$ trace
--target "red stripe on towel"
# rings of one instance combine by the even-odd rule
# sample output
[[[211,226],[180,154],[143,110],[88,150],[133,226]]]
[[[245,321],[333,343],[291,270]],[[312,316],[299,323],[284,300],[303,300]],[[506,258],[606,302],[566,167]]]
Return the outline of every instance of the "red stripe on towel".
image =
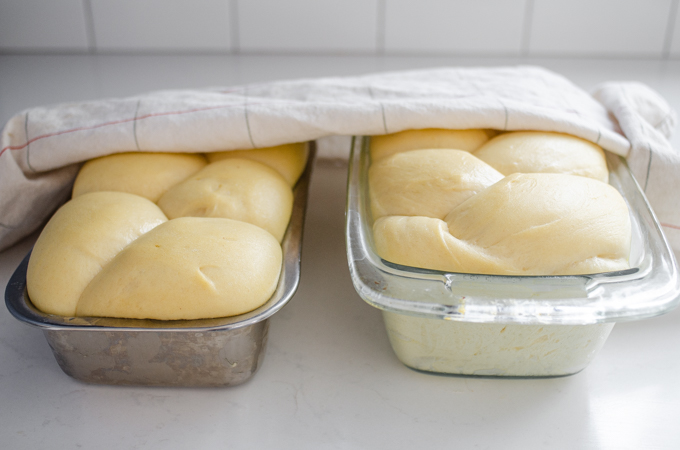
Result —
[[[680,230],[680,226],[675,225],[671,224],[661,223],[659,224],[663,226],[664,227],[666,227],[674,229]]]
[[[134,118],[130,118],[107,122],[95,125],[70,129],[61,131],[38,136],[21,145],[4,147],[0,152],[0,156],[7,150],[19,150],[24,148],[36,141],[50,137],[66,134],[78,131],[89,130],[103,127],[113,125],[159,116],[177,115],[231,107],[243,107],[244,103],[231,104],[208,107],[191,109],[192,110],[175,111],[160,113],[152,113]],[[258,103],[249,103],[248,106],[256,105]]]

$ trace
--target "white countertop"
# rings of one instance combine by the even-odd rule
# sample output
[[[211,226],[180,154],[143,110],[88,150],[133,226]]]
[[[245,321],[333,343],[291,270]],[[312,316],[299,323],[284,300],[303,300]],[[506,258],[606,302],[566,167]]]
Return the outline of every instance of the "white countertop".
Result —
[[[289,304],[272,318],[266,355],[260,371],[244,385],[220,389],[138,388],[86,385],[71,379],[60,370],[41,332],[18,322],[0,306],[0,449],[254,448],[299,449],[357,448],[662,449],[680,449],[680,311],[643,321],[618,324],[593,364],[575,376],[551,379],[487,379],[428,375],[405,368],[392,353],[379,312],[366,304],[356,294],[349,278],[344,243],[345,168],[322,163],[314,171],[304,240],[301,288]],[[641,80],[656,89],[680,111],[680,61],[630,61],[364,57],[186,56],[4,56],[0,56],[0,122],[22,109],[42,104],[135,94],[147,90],[228,85],[296,77],[361,74],[375,71],[454,65],[540,64],[562,73],[586,89],[606,80]],[[5,286],[12,272],[36,240],[34,236],[0,254],[0,285]],[[680,147],[677,135],[672,142]]]

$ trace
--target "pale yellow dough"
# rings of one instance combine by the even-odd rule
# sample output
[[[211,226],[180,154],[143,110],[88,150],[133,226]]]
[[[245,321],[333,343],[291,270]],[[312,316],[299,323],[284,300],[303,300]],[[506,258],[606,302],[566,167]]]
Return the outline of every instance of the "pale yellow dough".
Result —
[[[437,129],[423,129],[419,130],[408,130],[385,135],[372,136],[370,148],[372,161],[374,162],[397,153],[420,149],[456,149],[471,152],[476,150],[491,138],[495,133],[488,130],[476,129],[459,130]]]
[[[277,146],[257,149],[226,151],[205,154],[210,163],[229,158],[241,158],[250,159],[264,164],[274,169],[281,174],[290,186],[294,186],[304,169],[308,155],[307,143],[293,143]]]
[[[156,202],[168,189],[197,172],[207,164],[205,157],[199,154],[153,153],[120,153],[90,160],[83,165],[76,179],[73,189],[73,198],[89,192],[104,191],[115,191],[132,193]]]
[[[278,281],[282,260],[281,247],[271,234],[253,225],[229,219],[188,217],[169,221],[137,239],[115,257],[92,281],[83,292],[77,307],[77,316],[97,316],[168,320],[211,318],[242,314],[263,305],[273,294]]]
[[[446,222],[440,219],[418,216],[387,216],[379,219],[374,223],[373,232],[376,251],[381,258],[391,262],[407,266],[443,271],[477,273],[495,273],[504,263],[498,259],[479,251],[466,243],[453,237],[448,231]]]
[[[27,284],[29,296],[36,307],[47,313],[74,317],[79,297],[87,285],[115,255],[137,238],[168,220],[155,204],[144,198],[130,194],[118,192],[96,192],[79,196],[62,206],[50,220],[36,242],[28,265]]]
[[[627,269],[630,249],[631,229],[627,206],[618,191],[607,184],[584,177],[560,174],[513,174],[458,206],[446,217],[446,221],[421,217],[384,217],[374,224],[374,236],[377,252],[384,259],[404,265],[454,272],[519,275],[547,275],[596,273]]]
[[[292,211],[293,197],[292,189],[279,173],[261,163],[245,159],[231,158],[210,164],[194,175],[167,191],[157,203],[169,219],[188,216],[199,217],[218,217],[239,220],[256,225],[268,231],[280,242],[285,232]]]
[[[426,149],[398,153],[373,163],[369,169],[369,184],[373,219],[388,215],[423,216],[442,219],[454,208],[467,199],[503,178],[502,174],[466,151],[443,149]]]
[[[562,173],[589,177],[604,182],[608,182],[608,171],[604,151],[597,145],[580,138],[562,133],[530,131],[519,131],[502,134],[492,139],[474,152],[474,156],[484,161],[504,175],[509,175],[515,173]]]

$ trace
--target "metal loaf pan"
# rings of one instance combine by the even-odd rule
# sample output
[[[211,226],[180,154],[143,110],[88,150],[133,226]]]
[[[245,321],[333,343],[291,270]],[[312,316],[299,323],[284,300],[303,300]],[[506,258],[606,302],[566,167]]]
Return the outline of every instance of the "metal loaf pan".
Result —
[[[245,382],[257,371],[263,360],[267,342],[269,318],[286,304],[296,292],[299,283],[302,236],[311,173],[315,157],[315,142],[310,142],[306,168],[294,188],[294,203],[290,222],[282,242],[283,262],[279,282],[273,295],[264,305],[248,313],[236,316],[212,319],[171,321],[85,317],[66,317],[46,314],[36,309],[28,296],[26,286],[26,274],[30,253],[24,259],[11,277],[5,292],[6,305],[11,314],[20,321],[42,329],[58,363],[65,373],[78,380],[89,383],[117,385],[182,386],[230,386]]]

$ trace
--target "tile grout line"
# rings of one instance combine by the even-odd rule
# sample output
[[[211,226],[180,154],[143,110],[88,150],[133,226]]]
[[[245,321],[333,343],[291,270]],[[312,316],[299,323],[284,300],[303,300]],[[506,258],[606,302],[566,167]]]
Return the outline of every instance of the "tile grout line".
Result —
[[[674,35],[677,19],[678,6],[680,2],[680,0],[672,0],[669,13],[664,41],[661,55],[662,59],[669,59],[671,50],[673,35]]]
[[[231,53],[236,54],[240,54],[240,34],[239,25],[238,10],[239,12],[238,4],[238,0],[229,0],[229,11],[230,15],[229,19],[230,25]]]
[[[97,49],[96,40],[96,36],[94,28],[94,24],[93,13],[92,9],[91,0],[82,0],[82,4],[84,17],[85,21],[86,37],[88,42],[88,49],[89,53],[96,53]]]
[[[533,20],[534,0],[526,0],[523,20],[520,53],[521,56],[529,56],[531,33],[531,29],[533,24]]]

